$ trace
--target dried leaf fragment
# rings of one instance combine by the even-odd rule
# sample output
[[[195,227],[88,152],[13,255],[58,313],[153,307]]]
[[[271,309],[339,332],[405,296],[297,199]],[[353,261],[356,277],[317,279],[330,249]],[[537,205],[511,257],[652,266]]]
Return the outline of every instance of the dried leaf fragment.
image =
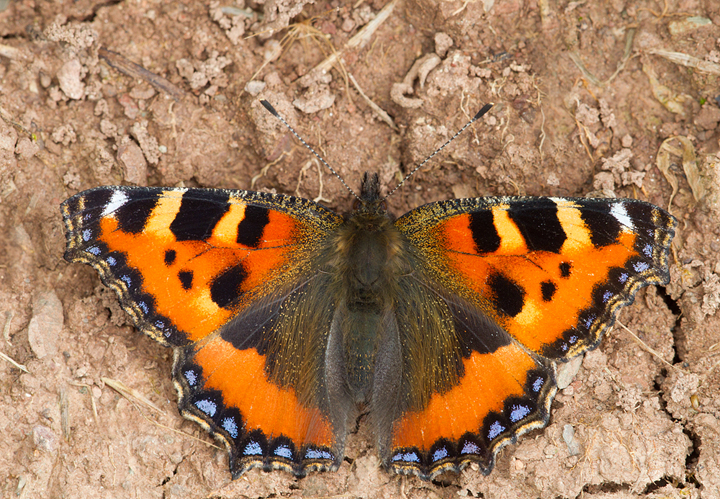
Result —
[[[649,79],[654,97],[670,112],[684,116],[686,114],[685,107],[686,103],[692,101],[692,97],[686,94],[678,94],[666,86],[661,84],[653,68],[648,64],[643,64],[643,71]]]
[[[672,163],[671,156],[678,156],[682,158],[682,166],[694,198],[697,202],[701,201],[705,196],[707,192],[706,182],[699,170],[697,157],[694,146],[688,138],[683,136],[674,136],[665,140],[659,148],[656,160],[656,164],[671,186],[673,190],[668,203],[669,210],[673,200],[678,191],[678,182],[677,178],[670,168]],[[672,142],[676,140],[680,142],[680,148],[674,146]]]

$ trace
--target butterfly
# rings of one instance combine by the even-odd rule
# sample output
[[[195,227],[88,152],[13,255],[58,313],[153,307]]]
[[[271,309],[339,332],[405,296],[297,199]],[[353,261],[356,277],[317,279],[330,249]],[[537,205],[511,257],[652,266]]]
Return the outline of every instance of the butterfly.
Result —
[[[70,198],[61,205],[67,236],[66,261],[93,265],[105,285],[113,289],[138,329],[174,351],[173,378],[182,415],[200,424],[227,447],[233,479],[252,468],[283,469],[301,476],[311,471],[339,469],[348,433],[360,413],[368,414],[378,452],[386,469],[431,479],[446,471],[457,472],[474,461],[485,475],[491,472],[497,451],[524,433],[547,425],[556,386],[556,365],[597,346],[621,307],[631,304],[640,287],[669,283],[668,258],[677,220],[660,208],[639,200],[544,197],[487,197],[431,202],[396,218],[390,214],[376,174],[365,173],[353,211],[341,216],[317,203],[292,196],[240,190],[112,186],[89,189]]]

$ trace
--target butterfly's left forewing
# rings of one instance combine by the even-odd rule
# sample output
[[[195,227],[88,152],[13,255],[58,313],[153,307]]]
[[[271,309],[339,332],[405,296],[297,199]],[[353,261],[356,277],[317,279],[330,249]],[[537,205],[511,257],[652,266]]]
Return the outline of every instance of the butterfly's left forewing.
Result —
[[[672,216],[650,204],[632,200],[602,200],[559,198],[477,198],[434,203],[415,209],[396,221],[396,226],[407,238],[420,266],[414,277],[425,281],[427,288],[440,290],[458,345],[465,345],[454,385],[433,392],[423,406],[402,414],[393,424],[388,464],[401,472],[409,472],[431,477],[444,470],[458,468],[469,462],[477,462],[486,474],[492,469],[495,454],[502,446],[524,432],[546,425],[555,388],[553,360],[566,360],[596,346],[620,307],[630,304],[637,290],[644,285],[668,283],[669,248],[676,222]],[[408,377],[411,386],[417,375]]]
[[[322,357],[304,347],[324,348],[331,308],[308,303],[318,297],[322,277],[313,267],[318,251],[343,219],[314,203],[293,197],[243,191],[193,189],[108,187],[89,190],[72,197],[61,206],[67,229],[67,261],[88,263],[97,269],[104,283],[118,293],[124,309],[131,315],[138,328],[161,343],[176,347],[173,372],[182,414],[202,424],[229,447],[233,475],[255,466],[287,468],[295,473],[336,466],[342,454],[337,447],[338,435],[329,416],[323,384]],[[288,309],[307,312],[305,330],[289,322]],[[298,340],[299,331],[305,334],[306,344]]]

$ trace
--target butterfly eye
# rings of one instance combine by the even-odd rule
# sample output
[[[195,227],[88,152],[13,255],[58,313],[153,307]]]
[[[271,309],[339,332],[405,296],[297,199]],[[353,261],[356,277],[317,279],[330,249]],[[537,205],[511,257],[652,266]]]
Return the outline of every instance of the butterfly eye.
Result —
[[[353,211],[356,211],[360,209],[362,205],[362,203],[359,199],[355,199],[353,203]]]

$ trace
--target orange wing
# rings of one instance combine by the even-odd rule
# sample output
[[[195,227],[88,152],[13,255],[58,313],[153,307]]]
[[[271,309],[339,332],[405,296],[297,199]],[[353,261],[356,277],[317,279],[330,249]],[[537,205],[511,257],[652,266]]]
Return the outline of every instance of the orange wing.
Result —
[[[552,361],[568,359],[597,346],[604,331],[612,324],[619,308],[632,303],[637,289],[650,284],[664,284],[669,281],[668,256],[676,222],[671,215],[648,203],[631,200],[552,198],[478,198],[434,203],[415,209],[396,221],[396,225],[416,249],[422,272],[410,278],[424,280],[428,288],[440,290],[453,322],[458,345],[465,345],[456,381],[444,390],[435,390],[424,404],[401,412],[392,425],[387,464],[398,471],[432,477],[445,470],[457,470],[470,462],[478,462],[485,474],[491,471],[496,451],[526,431],[546,425],[556,389]],[[419,376],[410,372],[407,383],[412,388]]]
[[[307,274],[324,239],[343,221],[340,217],[312,202],[286,196],[227,190],[107,187],[85,191],[63,202],[62,209],[67,230],[67,261],[88,263],[97,269],[104,283],[118,293],[123,308],[132,316],[138,328],[162,344],[177,347],[173,371],[181,411],[186,417],[198,421],[229,447],[232,473],[236,476],[253,466],[288,468],[297,473],[336,466],[342,456],[339,439],[325,407],[321,359],[313,364],[311,352],[297,348],[281,359],[274,355],[280,345],[286,345],[293,340],[282,337],[290,328],[283,326],[283,307],[296,306],[298,290],[308,286]],[[303,384],[299,366],[315,371],[312,384]],[[323,327],[317,324],[312,341],[323,349]],[[329,322],[330,310],[318,310],[313,320]]]

